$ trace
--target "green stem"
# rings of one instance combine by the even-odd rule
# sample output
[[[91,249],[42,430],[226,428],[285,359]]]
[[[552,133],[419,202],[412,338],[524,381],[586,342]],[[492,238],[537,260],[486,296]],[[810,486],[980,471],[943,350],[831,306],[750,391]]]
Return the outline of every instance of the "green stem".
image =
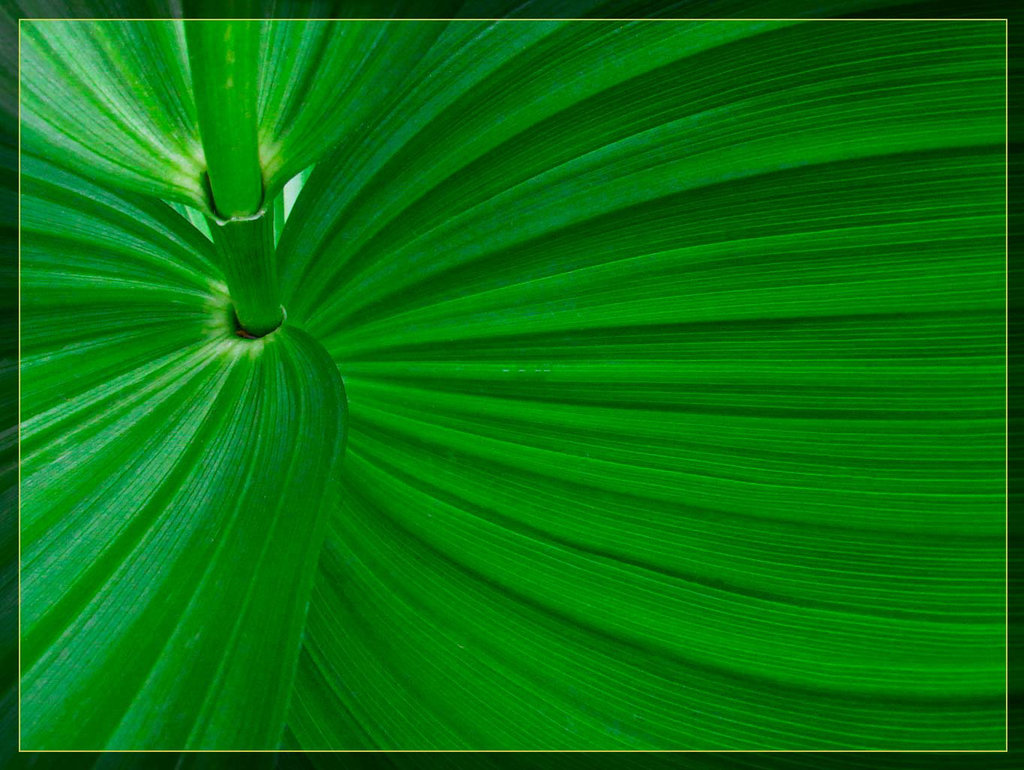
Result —
[[[278,328],[283,320],[278,287],[272,216],[261,215],[253,219],[211,223],[211,230],[221,266],[225,274],[239,324],[243,330],[253,337],[261,337]]]
[[[214,214],[221,219],[253,216],[263,204],[263,182],[258,150],[257,99],[257,72],[260,28],[258,22],[231,20],[187,20],[185,28],[198,119],[212,197],[210,204]]]
[[[199,126],[206,162],[212,235],[242,331],[257,338],[275,330],[283,320],[277,280],[272,216],[265,216],[264,186],[258,148],[257,77],[260,23],[234,19],[212,20],[190,19],[184,23]],[[186,6],[190,13],[201,10],[189,1]],[[244,1],[233,10],[244,12]]]

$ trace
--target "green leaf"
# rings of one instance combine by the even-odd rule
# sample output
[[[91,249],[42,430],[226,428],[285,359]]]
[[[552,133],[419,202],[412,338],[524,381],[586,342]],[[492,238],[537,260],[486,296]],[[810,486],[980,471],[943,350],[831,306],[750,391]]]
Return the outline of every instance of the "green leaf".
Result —
[[[219,106],[206,93],[197,116],[188,59],[183,24],[33,26],[23,44],[23,204],[22,735],[25,748],[550,749],[1002,749],[1005,738],[1005,25],[995,22],[787,21],[637,21],[269,22],[259,26],[257,133],[266,213],[250,233],[266,258],[252,289],[278,289],[287,323],[258,341],[236,336],[231,312],[244,305],[245,260],[194,213],[206,205],[199,120]],[[582,2],[564,15],[629,16],[633,6]],[[477,15],[534,15],[540,4],[498,5]],[[789,17],[783,2],[743,7],[748,16]],[[821,14],[868,11],[875,2],[830,4]]]
[[[288,180],[312,164],[401,91],[407,71],[420,62],[445,23],[282,21],[257,23],[197,21],[187,26],[181,21],[81,21],[35,20],[21,24],[21,98],[23,145],[27,151],[117,189],[128,189],[196,207],[213,216],[204,179],[208,169],[222,217],[252,214],[261,202],[254,192],[261,174],[268,202]],[[410,16],[410,9],[400,3],[376,9],[376,14]],[[223,35],[235,29],[233,58],[230,63]],[[232,98],[224,98],[229,81]]]
[[[366,129],[369,117],[385,109],[410,90],[409,74],[428,54],[436,38],[447,30],[445,22],[313,21],[268,22],[263,28],[260,73],[260,134],[261,160],[266,176],[275,188],[300,172],[337,145],[349,147],[354,135]],[[373,16],[418,17],[416,3],[397,3],[373,8]],[[454,14],[456,4],[448,2]]]
[[[140,23],[115,20],[96,21],[86,24],[76,20],[40,20],[20,23],[22,149],[77,171],[96,181],[205,208],[206,202],[199,182],[205,165],[199,137],[183,30],[181,22]]]
[[[211,246],[194,228],[164,205],[117,196],[31,158],[23,158],[22,532],[21,701],[22,746],[27,749],[180,748],[273,748],[279,743],[327,509],[337,505],[336,471],[342,449],[345,396],[336,367],[311,336],[288,326],[260,340],[239,339],[230,324],[230,309],[209,257]]]
[[[352,412],[342,508],[333,516],[311,611],[290,726],[304,748],[628,749],[1000,748],[1004,739],[1004,195],[1003,28],[999,23],[537,24],[486,30],[503,41],[492,61],[474,51],[484,26],[453,24],[445,34],[474,40],[427,57],[404,101],[366,128],[355,145],[322,160],[305,186],[281,235],[279,254],[290,317],[317,331],[345,376]],[[443,72],[450,90],[420,95],[433,72]]]

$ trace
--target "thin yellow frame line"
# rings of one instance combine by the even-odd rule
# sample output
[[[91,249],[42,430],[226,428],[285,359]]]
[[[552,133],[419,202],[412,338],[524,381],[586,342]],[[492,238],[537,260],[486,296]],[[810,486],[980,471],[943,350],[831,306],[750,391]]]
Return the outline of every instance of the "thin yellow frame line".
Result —
[[[1004,78],[1005,144],[1005,191],[1004,226],[1005,230],[1004,379],[1004,496],[1005,600],[1004,609],[1005,747],[947,750],[940,748],[762,748],[607,748],[601,751],[570,747],[566,750],[495,748],[394,748],[344,748],[340,750],[289,748],[127,748],[104,748],[100,754],[953,754],[1007,754],[1010,750],[1010,18],[959,18],[840,18],[818,17],[784,18],[693,18],[627,18],[623,17],[581,18],[497,18],[477,17],[455,18],[357,18],[206,18],[204,22],[225,22],[231,20],[290,22],[1000,22],[1004,23],[1006,69]],[[180,22],[181,18],[18,18],[17,22],[17,631],[17,750],[19,754],[80,754],[98,751],[70,748],[41,748],[23,751],[22,744],[22,22]]]
[[[18,530],[18,648],[17,652],[18,666],[17,698],[18,702],[18,752],[21,753],[21,696],[22,676],[21,653],[21,612],[22,608],[21,585],[22,544],[21,505],[22,472],[21,453],[22,404],[21,393],[21,300],[22,296],[21,285],[21,245],[22,231],[21,208],[21,183],[22,179],[21,168],[22,151],[21,142],[22,127],[21,114],[21,19],[18,21],[18,100],[17,104],[18,126],[18,160],[17,209],[18,223],[17,232],[18,254],[17,285],[18,296],[17,301],[18,330],[17,349],[17,386],[18,390],[17,425]]]
[[[474,17],[446,18],[423,17],[393,18],[359,17],[282,19],[248,18],[233,17],[231,18],[203,18],[196,21],[271,21],[280,22],[303,21],[372,21],[395,22],[420,21],[456,22],[471,21],[521,22],[534,21],[573,21],[586,22],[619,21],[663,22],[676,21],[715,21],[734,22],[765,21],[794,21],[798,22],[819,21],[863,22],[868,21],[914,22],[921,21],[968,22],[983,21],[1009,21],[1005,18],[995,17],[965,18],[935,18],[931,17],[911,18],[861,17],[855,18],[799,17],[792,18],[786,17],[768,18],[756,17],[730,18],[708,17],[670,17],[648,18],[604,17],[575,18],[569,17],[518,17],[512,18]],[[118,19],[98,18],[31,18],[25,17],[18,20],[33,22],[60,21],[130,21],[182,21],[182,18],[161,18],[139,17]]]
[[[922,749],[860,749],[794,749],[784,750],[762,749],[733,750],[711,749],[542,749],[346,749],[335,750],[315,749],[183,749],[157,750],[135,749],[90,749],[84,750],[62,749],[19,750],[20,753],[117,754],[156,753],[193,754],[220,753],[242,754],[257,753],[292,754],[346,754],[379,753],[391,754],[406,753],[463,753],[482,754],[515,753],[545,754],[556,753],[580,753],[584,754],[613,753],[675,754],[680,753],[722,754],[741,753],[769,754],[780,753],[882,753],[893,754],[898,753],[985,754],[1008,753],[1003,749],[967,750]]]

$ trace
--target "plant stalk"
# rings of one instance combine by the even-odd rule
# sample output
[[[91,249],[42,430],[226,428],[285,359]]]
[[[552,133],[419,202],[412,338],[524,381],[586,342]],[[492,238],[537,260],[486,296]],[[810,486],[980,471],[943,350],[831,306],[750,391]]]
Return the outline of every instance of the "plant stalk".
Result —
[[[259,211],[263,203],[264,190],[258,150],[257,99],[257,60],[259,44],[259,22],[233,20],[187,20],[185,28],[198,120],[212,198],[210,205],[214,215],[221,219],[252,216]]]
[[[278,327],[283,319],[277,279],[273,234],[273,217],[265,214],[264,186],[258,148],[257,77],[260,23],[233,19],[212,20],[191,19],[184,22],[201,138],[207,166],[206,179],[213,237],[242,334],[260,338]],[[200,10],[190,3],[186,4],[191,13]]]
[[[261,215],[255,218],[211,223],[211,230],[220,263],[225,275],[239,325],[250,337],[262,337],[279,327],[283,320],[278,284],[273,229],[273,216]]]

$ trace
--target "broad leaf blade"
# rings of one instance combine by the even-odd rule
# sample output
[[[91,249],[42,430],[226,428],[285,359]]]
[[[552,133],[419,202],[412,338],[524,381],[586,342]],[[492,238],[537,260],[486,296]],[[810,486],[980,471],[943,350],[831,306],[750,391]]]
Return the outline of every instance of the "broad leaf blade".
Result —
[[[327,507],[336,505],[336,473],[343,437],[344,392],[335,365],[309,336],[291,327],[256,342],[234,337],[226,299],[210,276],[210,242],[164,204],[134,203],[28,158],[23,164],[23,288],[24,296],[22,470],[22,746],[27,749],[176,748],[275,748],[280,738]],[[149,245],[132,245],[130,233]]]
[[[132,22],[116,20],[26,20],[21,26],[21,91],[22,147],[26,150],[118,188],[125,188],[202,207],[206,206],[199,179],[205,165],[197,128],[182,22]]]
[[[445,30],[446,21],[410,22],[277,20],[265,23],[261,57],[260,110],[261,160],[270,186],[275,189],[341,143],[348,143],[354,130],[409,90],[409,73],[418,66],[437,36]],[[416,17],[415,4],[396,3],[375,9],[374,16]],[[450,3],[453,14],[458,4]]]
[[[484,70],[482,57],[427,58],[453,90],[384,114],[356,137],[360,150],[321,160],[297,201],[279,242],[291,310],[322,335],[346,379],[352,414],[343,508],[333,519],[314,598],[290,725],[305,748],[997,749],[1004,741],[1004,39],[1000,23],[876,23],[679,26],[684,45],[669,45],[674,32],[653,24],[548,26],[538,21],[534,39]],[[559,89],[568,71],[593,90]],[[609,64],[609,40],[622,54]]]
[[[23,139],[26,150],[116,188],[133,190],[209,210],[203,176],[209,163],[219,164],[227,148],[240,138],[239,116],[221,115],[225,101],[204,86],[226,79],[233,82],[241,73],[214,71],[219,46],[217,22],[198,21],[189,44],[181,20],[127,21],[34,20],[22,24],[22,91]],[[268,200],[290,179],[331,149],[370,113],[388,103],[445,25],[443,21],[421,24],[344,21],[270,20],[256,24],[258,72],[244,75],[258,80],[259,157]],[[204,157],[191,72],[200,68],[201,98],[208,133],[229,127],[212,146],[213,159]],[[399,17],[410,14],[401,3],[385,10]],[[215,184],[235,184],[230,174],[216,175]],[[252,121],[255,105],[247,105],[241,114]],[[216,32],[204,48],[202,29]],[[246,191],[252,188],[251,178],[237,181]]]
[[[1003,735],[1003,285],[1002,26],[841,24],[772,31],[769,25],[462,23],[449,24],[421,58],[387,71],[387,47],[397,39],[368,25],[333,53],[321,83],[308,77],[332,37],[301,34],[277,47],[263,78],[283,96],[264,94],[263,152],[279,183],[340,140],[292,205],[281,243],[290,318],[325,336],[353,398],[354,433],[343,504],[335,507],[312,608],[287,745],[309,748],[1001,748]],[[88,187],[90,202],[39,213],[37,235],[68,225],[33,246],[35,385],[28,399],[40,459],[68,425],[102,437],[107,404],[128,391],[140,416],[77,467],[157,450],[153,462],[200,456],[210,483],[229,490],[239,477],[204,454],[221,430],[145,416],[147,402],[216,414],[224,431],[259,431],[239,416],[238,397],[277,388],[294,364],[228,364],[194,340],[229,333],[208,241],[168,223],[164,213]],[[151,740],[225,746],[240,738],[215,691],[184,692],[191,681],[226,682],[227,705],[240,702],[251,649],[231,669],[204,658],[179,682],[173,659],[156,658],[145,687],[127,695],[139,707],[122,720],[86,713],[92,734]],[[63,494],[58,484],[124,484],[117,506],[130,504],[124,476],[62,479],[36,461],[37,494]],[[162,186],[90,171],[90,178],[194,201]],[[129,681],[154,652],[122,646]],[[150,719],[159,690],[188,712]],[[295,108],[311,99],[333,118],[320,123]],[[234,629],[208,631],[205,642],[228,650]],[[53,613],[35,627],[33,645],[63,621]],[[60,205],[60,181],[30,194]],[[56,676],[96,675],[77,658]],[[281,352],[318,356],[296,335]],[[145,604],[147,634],[167,620]],[[401,51],[428,47],[413,27]],[[102,521],[82,530],[102,540]],[[250,416],[271,420],[262,401]],[[74,713],[72,700],[49,713]]]

